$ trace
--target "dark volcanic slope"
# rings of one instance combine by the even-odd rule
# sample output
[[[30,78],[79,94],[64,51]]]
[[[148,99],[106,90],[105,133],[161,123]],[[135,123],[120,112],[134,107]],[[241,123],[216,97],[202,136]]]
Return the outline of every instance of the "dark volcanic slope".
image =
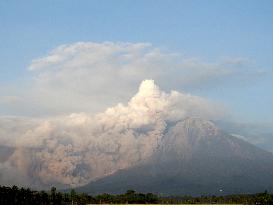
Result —
[[[133,189],[142,192],[150,192],[164,194],[189,194],[193,195],[212,194],[250,193],[268,190],[273,191],[273,154],[260,149],[246,142],[222,132],[211,122],[196,118],[189,118],[178,123],[168,131],[162,140],[161,145],[155,153],[149,159],[134,167],[116,172],[115,174],[93,182],[85,186],[78,188],[77,191],[81,191],[96,194],[105,192],[110,193],[120,193],[129,189]]]

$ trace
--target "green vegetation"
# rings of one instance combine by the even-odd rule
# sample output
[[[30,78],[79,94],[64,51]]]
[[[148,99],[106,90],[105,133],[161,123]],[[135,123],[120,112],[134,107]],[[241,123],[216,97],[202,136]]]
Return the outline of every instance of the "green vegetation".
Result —
[[[273,205],[273,194],[270,194],[265,191],[264,193],[251,194],[233,195],[217,196],[211,195],[213,196],[201,196],[197,197],[189,196],[175,196],[161,197],[161,202],[165,204],[204,204],[237,204],[258,205]]]
[[[62,193],[57,191],[53,186],[49,192],[41,191],[33,191],[28,188],[20,188],[20,189],[16,186],[11,187],[0,186],[0,205],[66,205],[70,204],[77,205],[92,204],[111,203],[115,203],[122,204],[129,203],[148,204],[146,203],[154,204],[159,203],[160,199],[155,195],[151,193],[146,194],[138,193],[132,190],[128,190],[125,194],[118,195],[103,194],[93,197],[84,193],[76,193],[73,189],[68,193]]]
[[[267,192],[249,195],[240,195],[218,196],[202,196],[198,197],[186,196],[178,196],[160,197],[154,194],[150,193],[145,194],[136,192],[132,190],[128,190],[126,193],[118,195],[112,195],[105,193],[100,195],[94,196],[89,195],[84,193],[77,193],[73,190],[70,191],[70,193],[62,193],[57,191],[53,186],[49,192],[41,191],[34,191],[27,188],[19,188],[16,186],[10,187],[0,186],[0,205],[68,205],[72,204],[74,205],[97,204],[230,204],[269,205],[273,205],[273,195],[268,193]]]

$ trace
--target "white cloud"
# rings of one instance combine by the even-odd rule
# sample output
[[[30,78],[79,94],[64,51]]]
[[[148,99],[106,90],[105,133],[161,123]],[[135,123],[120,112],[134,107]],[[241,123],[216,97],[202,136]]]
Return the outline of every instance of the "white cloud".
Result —
[[[51,51],[47,56],[33,60],[29,67],[30,73],[34,76],[26,85],[18,87],[14,90],[5,91],[1,89],[0,102],[2,108],[0,112],[7,114],[35,116],[61,114],[68,114],[72,112],[95,112],[100,111],[119,102],[126,102],[130,97],[139,83],[144,79],[153,79],[166,89],[176,88],[182,90],[191,88],[216,87],[224,83],[248,81],[255,76],[254,71],[245,71],[244,66],[248,63],[247,59],[239,58],[231,58],[218,62],[205,62],[195,58],[188,58],[176,53],[165,52],[155,47],[148,43],[116,43],[108,42],[102,43],[81,42],[73,44],[62,45]],[[12,99],[12,103],[8,102]]]
[[[5,170],[15,170],[8,175],[16,174],[22,177],[16,178],[9,177],[10,182],[40,187],[57,186],[75,186],[86,183],[102,176],[133,165],[149,157],[157,147],[160,140],[166,131],[168,123],[173,123],[190,116],[200,117],[208,119],[221,119],[225,114],[224,109],[218,105],[199,97],[188,94],[175,91],[168,93],[163,92],[155,85],[153,80],[146,80],[141,83],[138,93],[129,101],[127,105],[119,104],[93,116],[85,113],[77,113],[66,116],[46,119],[2,118],[0,122],[0,145],[10,147],[14,150],[7,159],[0,163],[0,173],[8,174]],[[0,177],[0,183],[8,183],[6,179]],[[25,182],[19,181],[20,178],[25,178]]]

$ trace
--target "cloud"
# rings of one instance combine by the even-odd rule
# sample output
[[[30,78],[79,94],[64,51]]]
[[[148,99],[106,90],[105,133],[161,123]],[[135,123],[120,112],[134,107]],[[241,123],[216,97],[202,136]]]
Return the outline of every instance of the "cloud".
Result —
[[[1,90],[0,100],[1,112],[5,114],[28,116],[40,116],[60,114],[68,114],[72,112],[90,112],[95,113],[120,102],[126,102],[130,97],[139,83],[144,79],[154,79],[165,89],[175,88],[180,91],[186,90],[218,87],[226,83],[238,84],[244,82],[250,82],[250,79],[255,79],[264,74],[249,68],[251,63],[248,59],[242,58],[227,58],[217,62],[206,62],[196,58],[188,58],[178,53],[174,53],[160,49],[148,43],[120,43],[106,42],[102,43],[84,42],[79,42],[74,44],[62,45],[52,50],[46,56],[33,60],[29,66],[29,71],[33,77],[25,85],[21,85],[14,89]]]
[[[245,67],[249,62],[245,59],[225,59],[219,62],[205,62],[195,58],[187,58],[180,54],[163,51],[147,43],[116,43],[108,42],[102,43],[81,42],[67,45],[62,45],[54,49],[46,56],[32,61],[29,67],[31,77],[25,85],[0,87],[0,113],[7,115],[20,115],[25,117],[0,117],[0,152],[6,153],[0,157],[0,184],[16,184],[42,188],[54,185],[60,187],[77,186],[138,163],[150,156],[157,147],[168,126],[187,117],[198,117],[216,120],[226,118],[226,109],[219,105],[204,98],[186,93],[183,88],[191,89],[220,85],[226,82],[240,82],[247,81],[254,76],[255,70],[246,72]],[[178,91],[162,92],[153,80],[142,79],[155,79],[166,91],[176,87]],[[135,90],[140,83],[139,91]],[[137,94],[131,98],[132,92]]]
[[[273,141],[273,125],[270,123],[253,123],[231,122],[225,121],[221,122],[221,121],[216,124],[224,130],[227,130],[235,136],[251,143],[265,150],[272,152],[273,148],[272,139]]]
[[[20,184],[40,188],[46,188],[53,185],[61,187],[77,186],[112,173],[116,171],[136,164],[149,157],[159,145],[161,139],[166,131],[168,125],[190,116],[206,118],[207,119],[222,119],[225,115],[225,111],[222,107],[203,98],[185,93],[174,91],[167,93],[160,90],[153,80],[146,80],[142,82],[136,95],[131,98],[127,104],[119,104],[95,115],[83,113],[76,113],[65,116],[58,116],[45,119],[19,118],[0,118],[0,142],[1,146],[11,150],[8,155],[0,162],[1,184]]]

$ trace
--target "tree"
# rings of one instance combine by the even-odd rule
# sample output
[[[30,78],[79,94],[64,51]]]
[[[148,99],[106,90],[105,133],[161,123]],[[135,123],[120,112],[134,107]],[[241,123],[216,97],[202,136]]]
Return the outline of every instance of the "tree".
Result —
[[[71,189],[70,193],[70,197],[71,203],[73,205],[75,201],[75,199],[76,193],[74,189]]]
[[[273,203],[273,195],[271,195],[266,191],[263,193],[257,194],[255,201],[256,204],[267,205],[272,205]]]
[[[52,187],[50,193],[50,201],[52,205],[55,205],[56,197],[56,188],[54,187]]]

